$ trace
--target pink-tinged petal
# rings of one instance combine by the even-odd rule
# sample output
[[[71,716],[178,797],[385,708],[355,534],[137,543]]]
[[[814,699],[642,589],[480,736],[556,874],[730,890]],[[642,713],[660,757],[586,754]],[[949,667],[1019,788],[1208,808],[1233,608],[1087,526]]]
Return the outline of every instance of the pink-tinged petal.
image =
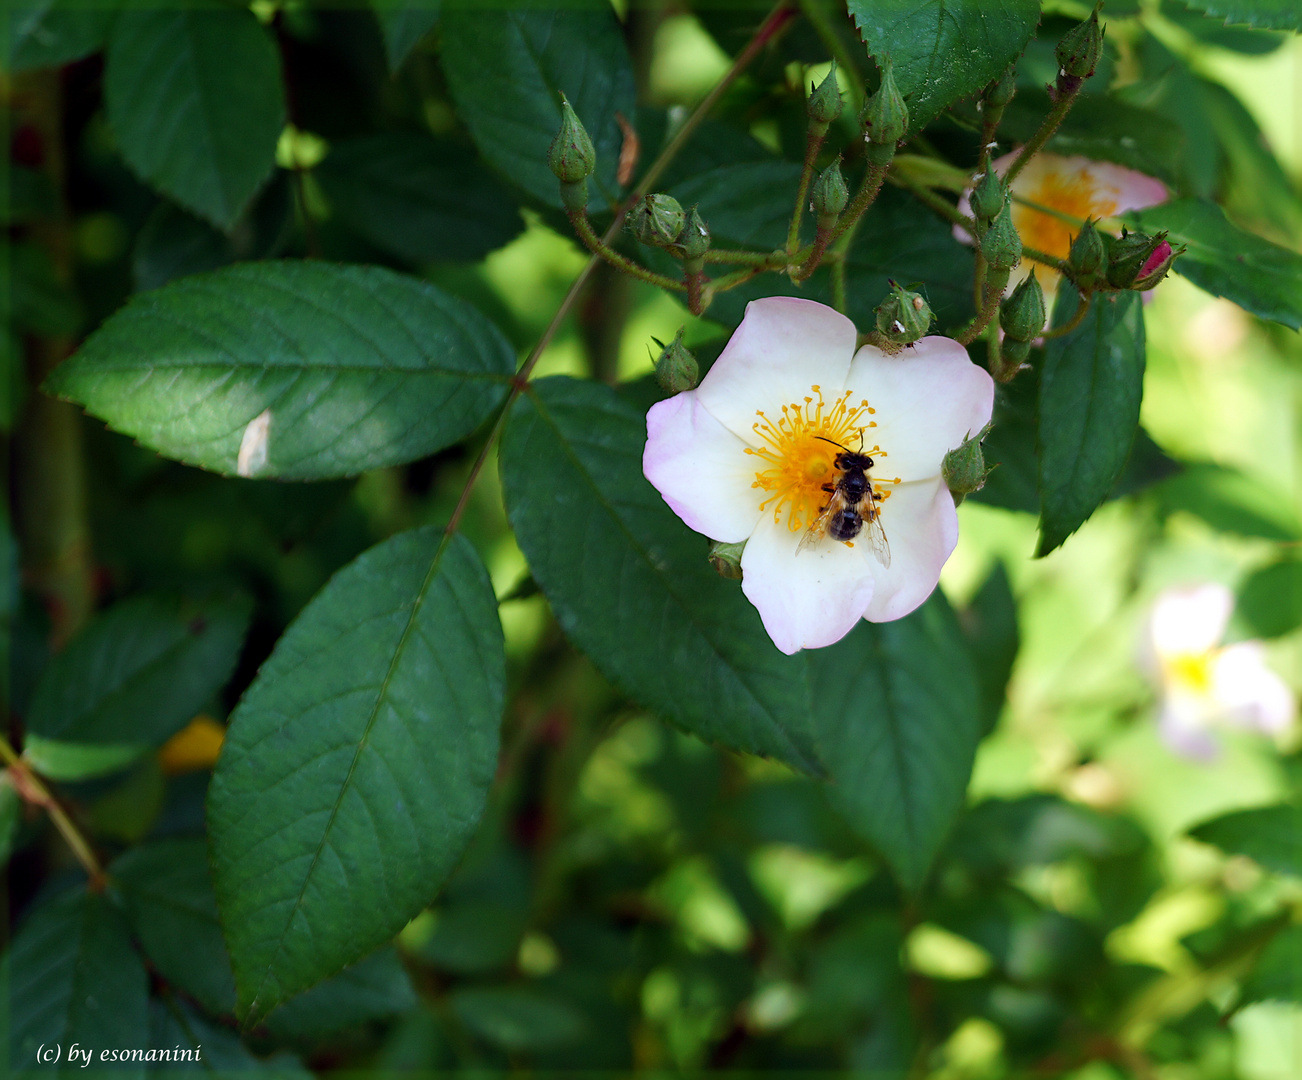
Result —
[[[871,622],[886,622],[903,617],[923,603],[937,585],[942,567],[956,546],[958,537],[958,520],[952,496],[938,476],[934,479],[898,485],[882,506],[881,523],[890,548],[890,567],[884,567],[869,554],[869,567],[877,584],[865,616]]]
[[[801,402],[817,384],[830,401],[843,389],[858,335],[852,321],[826,305],[794,297],[769,297],[749,303],[742,322],[695,392],[706,409],[733,433],[755,445],[753,430],[757,410],[764,410],[771,416],[780,415],[781,405]]]
[[[1178,587],[1164,591],[1154,603],[1149,625],[1153,652],[1160,658],[1203,655],[1213,649],[1221,640],[1234,604],[1233,595],[1227,587],[1216,582],[1198,585]]]
[[[1296,717],[1297,703],[1288,685],[1266,665],[1265,650],[1259,642],[1244,642],[1224,648],[1218,653],[1212,664],[1212,695],[1225,712],[1226,720],[1238,726],[1268,734],[1280,734],[1290,729]]]
[[[1197,709],[1170,697],[1163,702],[1158,721],[1159,735],[1169,748],[1178,755],[1194,761],[1209,762],[1218,758],[1221,744],[1209,730]]]
[[[673,510],[690,528],[715,540],[734,543],[746,540],[754,529],[759,516],[760,494],[752,487],[756,475],[752,457],[745,453],[746,445],[705,410],[694,392],[684,392],[652,406],[647,415],[648,439],[643,458],[643,472]]]
[[[1063,160],[1081,165],[1087,172],[1098,191],[1107,195],[1115,204],[1113,214],[1150,207],[1165,202],[1169,197],[1168,189],[1161,181],[1140,172],[1107,161],[1094,161],[1081,157],[1071,157]]]
[[[874,346],[864,346],[855,356],[846,386],[877,410],[873,418],[878,426],[864,432],[865,446],[880,445],[887,454],[874,467],[873,476],[914,481],[939,476],[944,453],[959,446],[968,435],[976,433],[990,420],[995,386],[989,373],[972,363],[964,347],[951,339],[931,335],[891,357]]]
[[[790,530],[785,523],[777,524],[766,514],[747,543],[741,560],[743,592],[759,613],[768,635],[782,652],[790,654],[804,648],[816,648],[832,644],[851,630],[863,616],[873,596],[873,575],[866,562],[869,557],[866,547],[856,543],[853,548],[827,538],[797,553],[804,530]]]

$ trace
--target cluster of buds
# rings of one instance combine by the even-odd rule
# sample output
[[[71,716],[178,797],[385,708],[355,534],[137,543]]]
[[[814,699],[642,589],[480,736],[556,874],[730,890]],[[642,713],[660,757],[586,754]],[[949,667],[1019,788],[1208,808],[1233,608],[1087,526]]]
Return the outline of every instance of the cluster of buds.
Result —
[[[875,310],[876,327],[879,338],[875,343],[890,352],[917,341],[927,334],[934,317],[932,311],[922,294],[904,288],[889,278],[890,291],[887,297]]]

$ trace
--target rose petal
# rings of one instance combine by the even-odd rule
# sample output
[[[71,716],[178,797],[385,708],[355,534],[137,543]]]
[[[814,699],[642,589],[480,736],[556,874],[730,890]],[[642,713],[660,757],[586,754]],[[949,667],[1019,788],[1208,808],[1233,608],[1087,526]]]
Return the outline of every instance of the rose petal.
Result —
[[[673,510],[690,528],[716,540],[733,543],[745,540],[756,527],[761,499],[753,487],[756,470],[751,457],[745,453],[745,444],[721,424],[700,404],[695,392],[684,392],[652,406],[647,416],[648,439],[643,458],[643,472]]]
[[[746,545],[742,558],[743,592],[759,613],[768,635],[782,652],[789,654],[803,648],[815,648],[833,644],[851,630],[863,616],[873,595],[873,575],[867,564],[867,548],[857,544],[853,548],[827,538],[796,554],[805,530],[791,531],[784,522],[778,525],[766,514]]]
[[[1212,664],[1212,695],[1225,710],[1225,720],[1238,726],[1268,734],[1277,734],[1288,730],[1294,721],[1297,707],[1292,691],[1276,673],[1266,666],[1264,647],[1258,642],[1243,642],[1225,648],[1218,653]]]
[[[941,479],[937,478],[898,485],[882,506],[881,524],[890,547],[891,565],[883,568],[869,553],[868,561],[876,586],[864,617],[873,622],[890,621],[906,615],[924,602],[937,585],[942,567],[958,542],[958,523],[953,498]]]
[[[1233,595],[1227,587],[1216,582],[1201,585],[1178,587],[1164,591],[1155,601],[1149,623],[1149,631],[1154,653],[1160,658],[1205,654],[1214,648],[1221,639],[1234,604]]]
[[[864,346],[855,356],[846,387],[867,399],[876,412],[873,417],[878,426],[865,432],[865,445],[879,444],[887,453],[874,468],[875,477],[901,477],[906,482],[939,476],[944,453],[959,446],[968,435],[976,433],[990,420],[995,386],[989,373],[972,363],[963,347],[951,339],[931,335],[892,357],[872,346]]]
[[[765,410],[770,416],[779,415],[782,405],[801,401],[818,384],[829,401],[842,391],[858,335],[852,322],[835,310],[817,302],[791,297],[771,297],[750,302],[740,325],[696,391],[701,404],[727,428],[752,445],[758,445],[753,432],[757,410]]]
[[[1220,747],[1218,740],[1206,727],[1197,709],[1174,698],[1168,698],[1163,703],[1158,722],[1159,735],[1172,751],[1185,758],[1203,762],[1214,760],[1219,755]]]

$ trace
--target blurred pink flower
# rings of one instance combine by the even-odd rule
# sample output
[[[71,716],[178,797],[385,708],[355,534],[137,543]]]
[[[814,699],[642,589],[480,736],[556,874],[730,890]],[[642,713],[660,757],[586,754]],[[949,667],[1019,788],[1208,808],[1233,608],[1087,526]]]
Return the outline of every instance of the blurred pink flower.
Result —
[[[900,618],[919,606],[932,591],[957,541],[957,514],[940,472],[944,454],[988,423],[993,405],[993,381],[954,340],[928,336],[893,357],[870,345],[855,351],[857,332],[850,320],[827,306],[798,298],[776,297],[751,302],[740,326],[698,388],[655,404],[648,414],[644,472],[676,514],[695,530],[715,540],[746,545],[741,560],[743,592],[758,611],[768,634],[783,653],[828,645],[842,638],[862,618],[880,622]],[[872,455],[871,484],[880,497],[880,524],[889,542],[889,566],[873,554],[868,525],[856,540],[838,541],[817,531],[803,545],[840,475],[834,443]]]
[[[1223,585],[1212,583],[1169,589],[1158,596],[1149,619],[1144,650],[1144,662],[1160,688],[1159,731],[1169,746],[1180,755],[1201,760],[1213,759],[1220,748],[1213,729],[1226,726],[1275,736],[1288,731],[1296,719],[1297,705],[1291,689],[1266,665],[1264,648],[1259,641],[1246,641],[1224,646],[1220,644],[1234,606],[1233,594]]]

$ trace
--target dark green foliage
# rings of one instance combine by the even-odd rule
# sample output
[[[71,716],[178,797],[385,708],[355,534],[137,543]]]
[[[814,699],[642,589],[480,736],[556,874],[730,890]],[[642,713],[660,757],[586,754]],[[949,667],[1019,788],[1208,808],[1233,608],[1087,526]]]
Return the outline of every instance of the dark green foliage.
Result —
[[[1233,812],[1201,824],[1189,831],[1194,838],[1220,848],[1228,854],[1246,855],[1270,870],[1302,877],[1302,809],[1289,805],[1277,805]]]
[[[1266,638],[1282,636],[1302,625],[1302,561],[1295,557],[1283,559],[1255,571],[1240,587],[1235,613],[1250,636]]]

